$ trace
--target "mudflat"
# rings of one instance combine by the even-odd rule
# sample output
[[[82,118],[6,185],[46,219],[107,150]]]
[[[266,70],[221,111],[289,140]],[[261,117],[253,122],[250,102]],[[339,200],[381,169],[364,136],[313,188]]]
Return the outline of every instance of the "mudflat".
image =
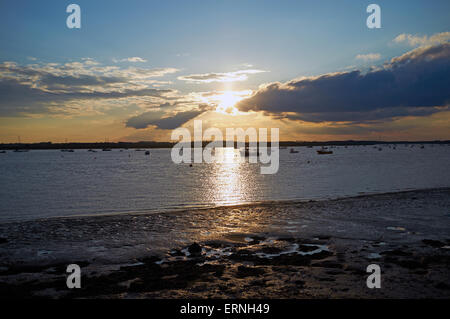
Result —
[[[57,218],[5,223],[0,224],[0,298],[24,297],[65,298],[450,298],[450,188],[371,195],[320,201],[296,202],[275,202],[197,210],[178,211],[173,213],[127,214]],[[82,270],[81,289],[68,289],[66,285],[66,267],[70,264],[78,264]],[[369,289],[365,283],[369,274],[365,270],[372,263],[381,267],[381,289]]]

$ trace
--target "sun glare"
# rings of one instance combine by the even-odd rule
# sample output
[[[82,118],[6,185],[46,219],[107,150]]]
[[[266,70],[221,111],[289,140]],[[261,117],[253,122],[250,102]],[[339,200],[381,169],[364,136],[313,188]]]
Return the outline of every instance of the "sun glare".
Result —
[[[235,107],[236,103],[248,96],[251,94],[247,91],[224,91],[224,92],[215,96],[215,98],[218,102],[218,107],[217,105],[216,112],[217,112],[225,114],[235,115],[239,114],[239,110]]]

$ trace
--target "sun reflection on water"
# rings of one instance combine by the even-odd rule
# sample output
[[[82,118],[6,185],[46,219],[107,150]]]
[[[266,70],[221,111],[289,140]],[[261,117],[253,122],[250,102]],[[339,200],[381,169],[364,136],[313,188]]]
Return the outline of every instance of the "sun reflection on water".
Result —
[[[216,159],[211,168],[213,172],[212,173],[209,182],[211,186],[212,199],[216,205],[229,205],[240,204],[245,202],[251,187],[251,174],[248,163],[242,161],[239,150],[232,148],[217,148],[215,152]]]

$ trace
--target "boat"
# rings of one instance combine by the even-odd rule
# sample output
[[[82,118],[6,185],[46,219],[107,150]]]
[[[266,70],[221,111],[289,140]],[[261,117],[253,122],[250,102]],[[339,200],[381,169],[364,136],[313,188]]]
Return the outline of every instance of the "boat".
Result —
[[[19,152],[17,153],[24,152],[22,153],[27,152],[30,150],[21,149],[17,149],[13,151],[15,152]]]
[[[7,152],[3,150],[4,151],[0,151],[0,154],[5,154]]]
[[[146,151],[145,154],[146,155],[150,155],[150,151]]]
[[[290,151],[291,154],[295,154],[300,152],[293,149],[295,148],[291,148]]]
[[[101,150],[104,152],[108,152],[113,151],[109,148],[105,148]]]
[[[318,155],[319,154],[320,155],[333,154],[333,151],[327,150],[327,148],[323,148],[319,150],[317,150]]]
[[[74,152],[74,150],[72,149],[61,149],[61,152]]]

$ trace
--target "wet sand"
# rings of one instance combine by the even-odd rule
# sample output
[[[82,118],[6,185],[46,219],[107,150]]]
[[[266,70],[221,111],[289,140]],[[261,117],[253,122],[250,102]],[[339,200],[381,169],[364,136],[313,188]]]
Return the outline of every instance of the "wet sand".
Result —
[[[23,297],[86,298],[450,298],[450,188],[363,196],[324,201],[267,203],[159,214],[137,214],[60,218],[0,224],[0,298]],[[70,290],[66,287],[66,266],[74,263],[80,265],[82,272],[82,289]],[[370,264],[378,264],[382,269],[381,289],[368,289],[366,267]]]

